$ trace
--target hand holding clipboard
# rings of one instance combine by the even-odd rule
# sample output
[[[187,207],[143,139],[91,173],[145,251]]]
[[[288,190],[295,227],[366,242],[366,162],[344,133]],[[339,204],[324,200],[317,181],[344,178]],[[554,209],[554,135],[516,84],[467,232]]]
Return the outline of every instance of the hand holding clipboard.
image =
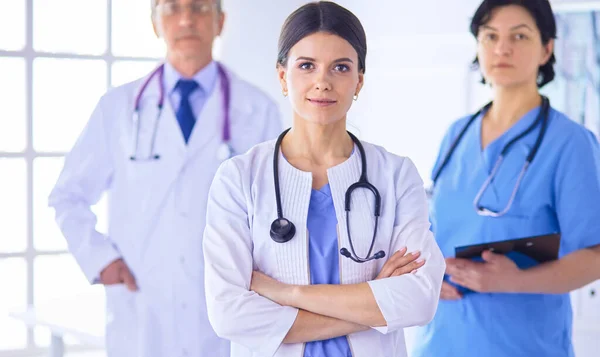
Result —
[[[516,264],[519,269],[526,269],[542,263],[558,259],[561,235],[557,233],[552,234],[499,241],[466,246],[456,247],[455,252],[456,258],[468,259],[477,262],[483,262],[482,255],[484,251],[490,251],[496,254],[501,254],[512,260]],[[461,295],[465,295],[474,291],[454,283],[450,280],[447,274],[444,279],[450,284],[456,287]]]

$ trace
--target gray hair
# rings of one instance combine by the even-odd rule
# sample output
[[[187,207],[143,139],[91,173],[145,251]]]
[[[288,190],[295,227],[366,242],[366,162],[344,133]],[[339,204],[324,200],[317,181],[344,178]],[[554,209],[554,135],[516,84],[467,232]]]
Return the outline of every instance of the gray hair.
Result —
[[[222,0],[212,0],[216,3],[218,12],[222,12]],[[151,10],[152,14],[154,14],[156,5],[157,5],[158,0],[150,0],[151,4]]]

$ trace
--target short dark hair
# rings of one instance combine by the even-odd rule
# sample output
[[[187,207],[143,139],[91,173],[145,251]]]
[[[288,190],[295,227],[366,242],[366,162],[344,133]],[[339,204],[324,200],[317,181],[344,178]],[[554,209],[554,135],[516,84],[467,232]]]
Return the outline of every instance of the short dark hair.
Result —
[[[312,34],[319,32],[327,32],[338,36],[348,41],[358,54],[359,66],[359,70],[364,73],[367,50],[366,35],[363,27],[358,18],[351,12],[345,8],[335,3],[328,1],[319,1],[306,4],[294,11],[286,20],[283,25],[280,35],[278,45],[278,54],[277,63],[283,66],[287,63],[289,52],[294,45],[304,38]]]
[[[470,26],[470,32],[477,38],[480,27],[485,24],[491,19],[492,13],[496,8],[512,5],[517,5],[527,10],[534,19],[540,32],[543,45],[547,45],[551,39],[556,39],[557,29],[555,18],[550,4],[548,0],[484,0],[476,11],[472,19]],[[539,66],[537,84],[539,89],[553,80],[555,76],[554,66],[556,59],[553,52],[550,58],[543,66]],[[479,68],[479,59],[476,57],[472,64],[475,69]],[[482,77],[482,84],[486,80]]]

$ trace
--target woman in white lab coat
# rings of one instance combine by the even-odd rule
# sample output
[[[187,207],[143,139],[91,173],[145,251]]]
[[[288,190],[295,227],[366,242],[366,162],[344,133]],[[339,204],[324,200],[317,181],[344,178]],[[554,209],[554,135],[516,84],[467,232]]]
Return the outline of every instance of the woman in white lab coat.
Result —
[[[365,357],[406,356],[403,328],[428,323],[435,313],[445,266],[443,258],[430,230],[425,190],[415,167],[409,159],[388,153],[383,148],[361,141],[346,131],[346,114],[363,86],[366,54],[366,37],[360,22],[351,12],[331,2],[317,2],[302,6],[285,21],[279,43],[278,72],[284,95],[289,94],[294,113],[292,129],[281,134],[278,140],[257,145],[247,153],[225,162],[218,171],[209,194],[204,241],[206,295],[209,320],[218,335],[232,341],[232,356],[285,356],[310,357],[345,356]]]

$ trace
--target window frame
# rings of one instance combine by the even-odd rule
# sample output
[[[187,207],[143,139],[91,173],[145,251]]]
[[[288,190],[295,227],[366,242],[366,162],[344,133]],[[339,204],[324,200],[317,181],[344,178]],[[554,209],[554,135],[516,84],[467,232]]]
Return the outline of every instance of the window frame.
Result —
[[[112,54],[112,20],[113,0],[106,0],[107,11],[106,16],[107,25],[106,32],[107,44],[105,52],[100,55],[87,55],[68,53],[52,53],[33,50],[33,24],[34,0],[26,0],[25,9],[26,13],[25,22],[25,46],[20,50],[0,50],[0,57],[19,58],[25,61],[26,98],[25,102],[26,108],[25,114],[26,126],[26,146],[22,152],[10,152],[0,151],[0,158],[16,158],[25,160],[26,170],[26,226],[26,250],[22,252],[10,253],[0,253],[0,260],[7,258],[21,258],[26,261],[27,291],[26,295],[27,299],[24,303],[28,306],[34,306],[34,285],[35,281],[34,270],[34,263],[37,257],[43,256],[64,254],[69,252],[64,250],[50,251],[36,250],[34,244],[34,211],[33,199],[34,189],[33,185],[34,181],[33,169],[35,158],[63,158],[67,152],[51,152],[35,151],[33,144],[33,62],[37,58],[72,59],[89,59],[102,60],[107,64],[106,81],[106,88],[112,88],[112,65],[118,61],[147,61],[155,63],[163,58],[156,57],[116,56]],[[46,347],[36,346],[34,338],[34,328],[27,328],[27,345],[24,349],[0,351],[0,357],[15,356],[28,356],[41,354],[47,351]],[[69,351],[86,350],[91,348],[83,346],[69,347]]]

